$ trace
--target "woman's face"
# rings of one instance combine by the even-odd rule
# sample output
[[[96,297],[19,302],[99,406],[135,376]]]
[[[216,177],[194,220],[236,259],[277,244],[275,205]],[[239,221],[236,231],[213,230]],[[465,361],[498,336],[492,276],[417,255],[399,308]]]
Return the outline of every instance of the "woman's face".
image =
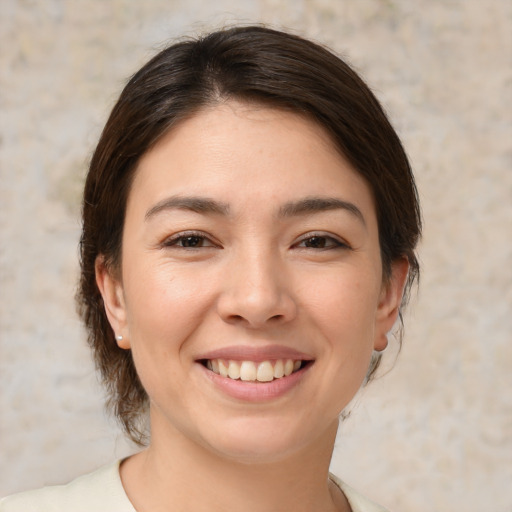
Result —
[[[153,436],[170,434],[197,443],[216,453],[236,459],[270,461],[311,446],[336,428],[338,416],[359,388],[365,376],[373,350],[385,348],[386,334],[394,323],[408,264],[394,264],[392,280],[383,286],[376,214],[369,186],[339,154],[322,128],[298,115],[260,106],[230,102],[205,110],[176,126],[140,160],[128,200],[123,237],[121,277],[118,281],[98,265],[98,281],[114,331],[124,336],[121,347],[131,349],[139,376],[150,398]]]

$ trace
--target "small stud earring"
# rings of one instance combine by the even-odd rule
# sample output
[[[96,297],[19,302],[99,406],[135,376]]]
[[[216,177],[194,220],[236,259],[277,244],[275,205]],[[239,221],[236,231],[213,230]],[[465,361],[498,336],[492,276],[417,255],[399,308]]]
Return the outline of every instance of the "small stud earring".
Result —
[[[116,335],[115,337],[116,341],[121,341],[123,340],[123,336],[121,335]]]

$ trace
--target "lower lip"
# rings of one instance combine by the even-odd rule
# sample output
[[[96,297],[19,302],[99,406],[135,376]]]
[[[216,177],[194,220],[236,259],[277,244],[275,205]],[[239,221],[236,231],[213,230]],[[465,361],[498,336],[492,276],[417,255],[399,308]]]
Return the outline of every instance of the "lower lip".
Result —
[[[259,382],[236,380],[221,376],[215,373],[198,363],[207,378],[219,389],[225,394],[233,398],[249,402],[262,402],[275,399],[285,395],[301,382],[312,364],[310,364],[286,377],[279,378],[269,382]]]

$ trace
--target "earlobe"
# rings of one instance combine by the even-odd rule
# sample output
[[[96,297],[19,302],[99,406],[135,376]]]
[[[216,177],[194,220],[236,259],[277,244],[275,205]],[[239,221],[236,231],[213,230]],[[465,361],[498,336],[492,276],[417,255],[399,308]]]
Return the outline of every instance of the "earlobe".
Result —
[[[107,268],[104,261],[104,257],[101,255],[96,258],[95,266],[96,282],[103,299],[106,314],[110,324],[114,332],[116,341],[119,347],[123,349],[130,349],[128,331],[126,309],[122,284],[120,280],[114,276],[111,270]]]
[[[390,332],[398,317],[409,269],[409,263],[406,258],[402,258],[393,262],[391,268],[391,275],[388,281],[383,285],[377,313],[377,318],[376,333],[374,347],[375,351],[384,351],[388,343],[387,334]]]

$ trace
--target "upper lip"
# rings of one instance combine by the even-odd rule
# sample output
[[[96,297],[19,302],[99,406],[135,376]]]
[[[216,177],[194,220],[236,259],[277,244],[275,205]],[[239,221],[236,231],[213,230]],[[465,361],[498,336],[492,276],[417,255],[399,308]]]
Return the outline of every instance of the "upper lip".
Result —
[[[235,346],[223,347],[200,354],[195,360],[208,360],[217,359],[261,362],[261,361],[282,359],[303,360],[309,361],[314,359],[310,356],[293,348],[281,345],[252,346],[244,345],[237,345]]]

